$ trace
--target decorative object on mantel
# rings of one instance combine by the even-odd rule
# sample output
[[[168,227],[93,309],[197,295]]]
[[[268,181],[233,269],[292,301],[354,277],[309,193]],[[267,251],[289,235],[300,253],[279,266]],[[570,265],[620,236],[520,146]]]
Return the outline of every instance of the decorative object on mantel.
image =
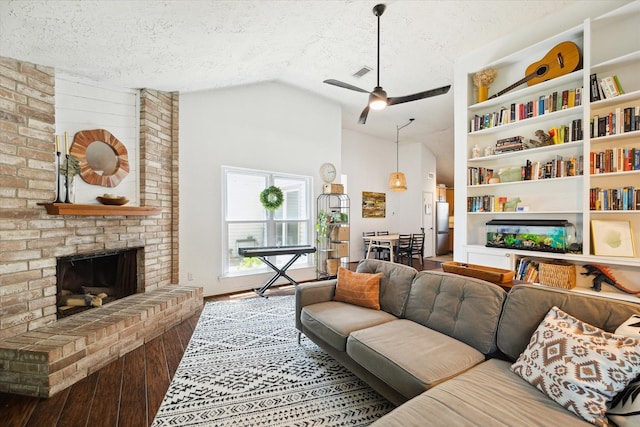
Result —
[[[396,192],[402,192],[407,190],[407,185],[406,178],[404,173],[399,172],[399,131],[403,128],[411,124],[416,119],[410,118],[408,123],[402,126],[397,126],[396,153],[396,172],[390,174],[389,181],[389,190]]]
[[[482,102],[488,99],[488,92],[490,84],[494,81],[497,76],[497,69],[494,67],[490,67],[477,72],[476,72],[473,78],[474,84],[478,89],[477,103]]]
[[[62,203],[60,188],[60,177],[62,173],[61,170],[60,158],[61,154],[60,147],[60,139],[59,135],[55,135],[55,142],[57,162],[56,167],[57,167],[56,180],[56,198],[54,203]]]
[[[75,176],[80,174],[80,165],[78,160],[74,157],[67,154],[65,156],[65,160],[62,165],[61,173],[64,172],[65,180],[65,198],[64,203],[75,203]]]
[[[60,176],[64,176],[65,180],[64,184],[65,188],[65,198],[64,203],[72,203],[75,195],[73,190],[72,190],[74,182],[74,176],[80,172],[79,163],[76,158],[70,155],[68,137],[68,133],[65,131],[65,145],[64,150],[65,160],[61,166],[60,161],[61,150],[60,152],[60,139],[58,135],[56,135],[56,152],[58,173],[56,179],[56,185],[57,197],[55,203],[63,203],[61,196],[60,181]]]
[[[260,201],[262,205],[265,209],[273,211],[278,209],[282,205],[284,198],[283,193],[281,189],[277,187],[272,185],[264,190],[260,193]]]
[[[111,194],[106,194],[106,193],[101,196],[96,197],[97,200],[104,205],[114,205],[121,206],[126,204],[130,201],[124,196],[118,196]]]
[[[108,131],[104,129],[82,130],[75,134],[73,144],[71,148],[70,153],[78,159],[80,163],[80,174],[84,181],[92,185],[97,185],[107,187],[115,187],[129,174],[129,168],[128,153],[126,147],[114,136]]]

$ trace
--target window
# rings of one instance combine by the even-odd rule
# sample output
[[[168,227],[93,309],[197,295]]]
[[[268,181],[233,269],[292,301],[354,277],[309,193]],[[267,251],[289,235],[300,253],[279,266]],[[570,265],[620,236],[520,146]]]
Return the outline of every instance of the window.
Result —
[[[241,247],[306,245],[310,244],[313,225],[311,217],[311,177],[228,167],[223,167],[223,254],[223,270],[226,275],[240,275],[271,271],[258,259],[241,257],[238,252]],[[283,205],[275,211],[266,210],[260,202],[259,195],[263,190],[273,184],[282,190],[284,197]],[[293,265],[306,267],[315,265],[313,256],[303,256]],[[289,260],[290,256],[276,256],[269,261],[280,266]]]

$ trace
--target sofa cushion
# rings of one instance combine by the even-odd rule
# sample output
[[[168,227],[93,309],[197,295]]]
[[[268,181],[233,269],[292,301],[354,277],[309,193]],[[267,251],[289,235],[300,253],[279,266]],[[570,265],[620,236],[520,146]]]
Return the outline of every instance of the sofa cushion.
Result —
[[[567,427],[582,426],[593,426],[566,410],[509,370],[511,362],[495,359],[491,359],[429,390],[397,408],[371,425],[373,427],[422,427],[426,425],[433,427],[473,427],[482,426],[523,427],[539,427],[560,426]]]
[[[379,300],[380,280],[382,273],[373,274],[353,272],[342,267],[339,267],[334,299],[335,301],[339,301],[379,310],[380,306]]]
[[[500,320],[498,328],[497,344],[500,350],[513,360],[517,359],[529,343],[529,339],[551,307],[555,306],[585,322],[611,333],[633,314],[640,314],[640,304],[596,296],[592,296],[579,293],[574,290],[566,290],[538,285],[515,285],[508,294]]]
[[[640,380],[632,383],[628,386],[613,399],[607,412],[607,418],[615,423],[619,427],[635,427],[640,426]]]
[[[605,413],[612,398],[640,374],[640,340],[603,331],[576,318],[554,306],[533,334],[528,346],[512,366],[513,372],[520,376],[558,403],[593,424],[603,426],[607,425]]]
[[[356,271],[360,273],[382,273],[383,275],[380,281],[380,303],[381,309],[397,317],[401,317],[404,311],[406,301],[412,282],[418,271],[406,265],[371,259],[364,259],[358,264]]]
[[[396,317],[383,311],[363,307],[336,301],[331,301],[305,306],[301,311],[301,322],[304,327],[337,350],[341,351],[345,351],[347,338],[351,332],[394,320]]]
[[[607,418],[612,421],[619,427],[625,427],[640,426],[640,377],[638,380],[630,384],[613,399],[607,412]],[[621,335],[629,336],[635,338],[640,338],[640,316],[633,315],[616,329],[615,333]]]
[[[355,361],[406,397],[411,398],[483,361],[485,357],[479,351],[459,341],[409,320],[399,319],[373,327],[352,332],[347,341],[347,354]]]
[[[506,293],[502,288],[489,282],[439,271],[422,271],[416,275],[411,288],[404,317],[459,340],[477,349],[485,354],[493,353],[496,348],[495,340],[498,322]]]

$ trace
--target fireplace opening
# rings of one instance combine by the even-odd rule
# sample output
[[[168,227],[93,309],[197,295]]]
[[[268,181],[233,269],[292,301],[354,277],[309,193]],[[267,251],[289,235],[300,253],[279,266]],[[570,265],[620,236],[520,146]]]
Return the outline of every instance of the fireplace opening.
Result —
[[[99,307],[112,301],[134,294],[139,291],[138,282],[138,258],[140,248],[89,254],[58,258],[56,270],[57,278],[57,318],[63,318],[95,307]]]

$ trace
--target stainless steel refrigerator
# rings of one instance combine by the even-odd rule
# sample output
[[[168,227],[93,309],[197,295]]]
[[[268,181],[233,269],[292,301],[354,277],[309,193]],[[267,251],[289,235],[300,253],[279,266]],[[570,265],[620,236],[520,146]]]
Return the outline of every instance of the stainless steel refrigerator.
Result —
[[[436,202],[436,216],[435,220],[436,224],[436,255],[445,255],[449,253],[449,204],[446,202]]]

